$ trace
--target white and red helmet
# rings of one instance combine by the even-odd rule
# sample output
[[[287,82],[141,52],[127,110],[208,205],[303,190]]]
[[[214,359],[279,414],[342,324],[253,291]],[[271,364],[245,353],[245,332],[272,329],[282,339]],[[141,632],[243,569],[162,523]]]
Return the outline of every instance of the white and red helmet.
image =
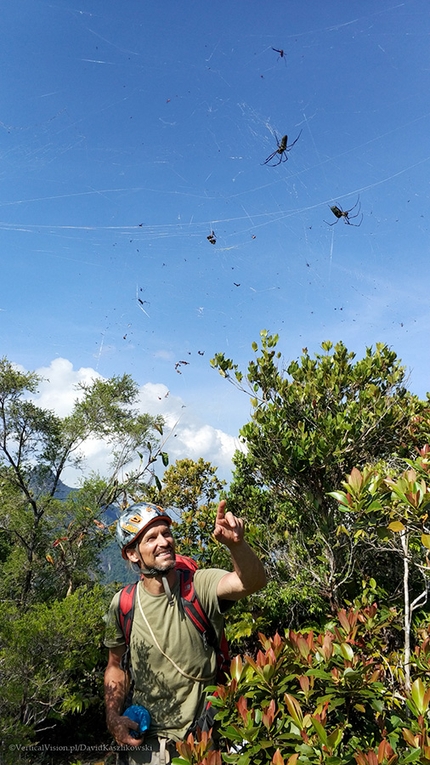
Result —
[[[123,559],[127,559],[126,549],[131,545],[137,541],[137,539],[150,524],[157,520],[165,521],[169,526],[173,521],[161,507],[150,503],[141,502],[134,504],[127,508],[118,520],[116,528],[116,538],[121,550]]]

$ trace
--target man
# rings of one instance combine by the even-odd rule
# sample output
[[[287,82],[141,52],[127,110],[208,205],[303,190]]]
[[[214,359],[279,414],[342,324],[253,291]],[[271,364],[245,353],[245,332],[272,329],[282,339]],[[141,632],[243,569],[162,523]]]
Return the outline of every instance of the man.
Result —
[[[216,670],[216,658],[214,649],[205,644],[197,629],[185,615],[179,594],[179,576],[175,566],[175,545],[171,530],[171,519],[161,508],[150,504],[140,503],[129,508],[118,521],[117,536],[124,557],[140,569],[141,579],[137,587],[130,647],[132,672],[134,680],[133,703],[144,706],[151,714],[151,727],[146,736],[136,739],[131,734],[131,730],[137,730],[139,725],[122,715],[128,687],[128,678],[120,663],[127,648],[118,618],[119,593],[114,597],[109,613],[105,643],[109,650],[109,659],[105,674],[105,696],[108,728],[118,744],[129,748],[129,762],[162,765],[177,753],[173,742],[182,740],[193,723],[202,714],[205,704],[204,688],[214,682]],[[266,576],[262,564],[245,540],[243,521],[226,510],[226,501],[220,501],[218,508],[213,536],[230,550],[233,572],[216,569],[200,569],[194,573],[195,591],[218,636],[222,633],[224,613],[233,602],[253,593],[265,586]]]

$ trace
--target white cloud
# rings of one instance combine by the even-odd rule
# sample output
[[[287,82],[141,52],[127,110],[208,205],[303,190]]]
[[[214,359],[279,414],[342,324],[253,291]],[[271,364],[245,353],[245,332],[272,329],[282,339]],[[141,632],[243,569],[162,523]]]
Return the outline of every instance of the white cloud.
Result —
[[[37,370],[37,374],[43,379],[39,386],[39,394],[37,398],[38,405],[46,409],[52,410],[59,416],[63,417],[71,413],[74,402],[80,397],[80,393],[77,387],[79,383],[89,383],[93,380],[101,377],[93,368],[84,368],[74,371],[72,363],[66,359],[62,358],[57,358],[51,362],[50,367],[42,367]]]
[[[235,451],[241,447],[240,443],[237,438],[221,430],[201,421],[199,417],[195,415],[191,406],[186,405],[180,397],[172,395],[166,386],[162,384],[147,383],[140,388],[140,398],[141,410],[153,415],[159,414],[163,417],[165,422],[164,437],[166,441],[166,447],[171,463],[177,459],[189,458],[195,460],[201,457],[217,467],[219,476],[229,480],[232,467],[232,457]]]
[[[179,459],[189,458],[195,460],[201,457],[217,467],[219,477],[229,480],[231,475],[232,457],[236,449],[242,448],[238,439],[225,432],[202,421],[193,411],[192,404],[186,404],[183,399],[172,394],[164,383],[146,383],[139,388],[138,407],[141,412],[154,416],[161,415],[165,422],[163,438],[165,451],[169,454],[170,464]],[[37,372],[43,379],[39,388],[39,393],[35,400],[39,406],[53,411],[62,418],[71,412],[74,402],[79,396],[78,384],[83,382],[88,383],[102,376],[93,369],[83,367],[75,371],[71,362],[63,358],[59,358],[52,361],[49,367],[38,368]],[[84,456],[88,472],[95,471],[105,475],[109,467],[110,452],[105,443],[97,439],[88,439],[83,445],[81,451]],[[75,470],[68,468],[64,471],[63,480],[70,485],[76,485],[79,477]]]

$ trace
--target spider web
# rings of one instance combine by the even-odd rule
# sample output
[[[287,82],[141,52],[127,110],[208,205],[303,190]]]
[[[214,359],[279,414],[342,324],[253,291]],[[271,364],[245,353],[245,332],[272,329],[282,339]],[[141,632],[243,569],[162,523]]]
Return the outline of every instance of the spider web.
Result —
[[[279,333],[285,358],[297,357],[304,345],[316,351],[323,339],[342,340],[358,353],[378,341],[389,343],[412,370],[412,384],[424,396],[429,372],[428,343],[428,196],[429,70],[425,55],[430,24],[424,0],[361,4],[359,16],[337,0],[328,7],[314,2],[310,14],[295,0],[286,7],[276,0],[269,10],[232,8],[222,1],[218,14],[196,5],[180,12],[172,0],[149,19],[140,6],[121,10],[110,0],[102,7],[26,1],[24,21],[13,7],[6,12],[3,64],[6,75],[5,104],[0,125],[1,177],[0,225],[3,241],[3,292],[1,310],[5,355],[29,368],[47,365],[59,356],[108,376],[128,371],[139,381],[163,386],[153,400],[154,410],[169,390],[221,431],[235,435],[248,416],[248,403],[232,394],[209,366],[210,357],[222,350],[245,366],[261,329]],[[330,205],[350,209],[359,198],[363,215],[361,228],[346,227],[342,219],[329,228]],[[285,134],[289,145],[301,134],[286,161],[276,167],[262,166]]]

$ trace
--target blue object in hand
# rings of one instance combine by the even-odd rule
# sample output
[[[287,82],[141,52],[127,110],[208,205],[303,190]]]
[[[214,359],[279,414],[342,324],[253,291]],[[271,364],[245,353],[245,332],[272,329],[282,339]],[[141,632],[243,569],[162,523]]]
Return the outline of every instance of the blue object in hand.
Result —
[[[143,733],[149,728],[151,720],[150,715],[148,711],[145,707],[138,705],[132,705],[123,712],[123,716],[127,717],[131,720],[136,722],[140,725],[138,730],[130,730],[130,735],[135,738],[140,738]]]

